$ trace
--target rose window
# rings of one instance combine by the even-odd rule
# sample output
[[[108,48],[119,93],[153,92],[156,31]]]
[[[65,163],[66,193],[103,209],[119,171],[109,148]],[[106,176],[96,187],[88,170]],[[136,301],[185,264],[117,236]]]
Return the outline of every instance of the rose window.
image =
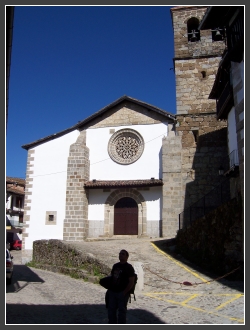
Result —
[[[130,129],[122,129],[113,134],[109,142],[108,147],[108,151],[111,159],[120,164],[130,164],[134,162],[139,159],[142,154],[144,147],[144,142],[142,137],[139,133],[134,130]]]

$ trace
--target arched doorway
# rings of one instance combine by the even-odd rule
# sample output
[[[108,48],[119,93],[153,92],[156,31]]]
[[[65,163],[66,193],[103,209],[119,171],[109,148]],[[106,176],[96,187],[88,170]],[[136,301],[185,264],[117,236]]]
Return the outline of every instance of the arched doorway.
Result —
[[[135,200],[129,197],[124,197],[120,199],[119,199],[115,205],[114,208],[114,235],[138,235],[138,206]]]

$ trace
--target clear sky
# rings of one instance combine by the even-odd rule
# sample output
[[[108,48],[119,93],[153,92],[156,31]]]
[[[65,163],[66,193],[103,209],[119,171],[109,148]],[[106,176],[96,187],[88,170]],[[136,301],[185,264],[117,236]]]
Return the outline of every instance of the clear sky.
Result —
[[[22,146],[68,128],[103,108],[124,95],[143,101],[174,114],[176,110],[175,78],[173,68],[174,47],[173,34],[170,6],[19,6],[15,6],[13,37],[10,73],[8,119],[6,138],[6,175],[19,178],[26,178],[27,151]]]

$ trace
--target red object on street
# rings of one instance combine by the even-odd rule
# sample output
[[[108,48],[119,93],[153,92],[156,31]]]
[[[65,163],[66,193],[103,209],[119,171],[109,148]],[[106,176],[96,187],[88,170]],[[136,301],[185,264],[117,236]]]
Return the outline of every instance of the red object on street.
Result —
[[[11,244],[11,249],[16,250],[21,250],[22,248],[22,241],[20,240],[14,240]]]

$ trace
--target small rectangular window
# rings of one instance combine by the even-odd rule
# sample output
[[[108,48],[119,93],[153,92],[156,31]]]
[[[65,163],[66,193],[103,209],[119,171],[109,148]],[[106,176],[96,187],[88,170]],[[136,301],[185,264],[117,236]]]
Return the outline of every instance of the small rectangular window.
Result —
[[[46,211],[45,221],[45,225],[56,225],[57,223],[57,212],[55,211]]]
[[[48,220],[50,221],[54,221],[54,215],[49,215]]]

